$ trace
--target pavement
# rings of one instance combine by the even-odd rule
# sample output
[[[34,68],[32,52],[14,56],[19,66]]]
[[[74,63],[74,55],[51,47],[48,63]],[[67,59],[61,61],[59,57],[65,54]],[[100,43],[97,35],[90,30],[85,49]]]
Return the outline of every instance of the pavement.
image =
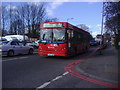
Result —
[[[82,78],[84,76],[92,79],[90,80],[92,81],[88,80],[91,82],[93,82],[93,80],[98,80],[100,82],[99,85],[101,82],[105,82],[106,84],[106,86],[115,87],[117,86],[114,86],[120,84],[119,80],[118,79],[118,75],[119,77],[120,72],[118,72],[118,52],[114,47],[110,46],[108,47],[107,48],[102,50],[102,54],[99,54],[99,51],[95,52],[93,55],[88,58],[87,58],[83,61],[75,65],[75,66],[71,69],[75,72],[80,74],[77,76],[83,75],[83,76],[79,77]],[[95,81],[94,83],[96,83]],[[109,84],[111,85],[108,85]]]
[[[109,46],[106,48],[101,50],[103,51],[99,52],[99,48],[97,51],[97,49],[92,52],[94,53],[92,53],[88,56],[87,56],[84,58],[76,61],[66,67],[65,68],[66,72],[67,71],[74,76],[76,76],[77,77],[93,83],[96,84],[98,84],[106,87],[115,88],[120,88],[120,82],[117,81],[120,81],[118,77],[120,73],[120,72],[118,72],[119,65],[118,67],[119,54],[120,54],[118,50],[116,50],[113,46]],[[34,51],[37,53],[37,50]]]

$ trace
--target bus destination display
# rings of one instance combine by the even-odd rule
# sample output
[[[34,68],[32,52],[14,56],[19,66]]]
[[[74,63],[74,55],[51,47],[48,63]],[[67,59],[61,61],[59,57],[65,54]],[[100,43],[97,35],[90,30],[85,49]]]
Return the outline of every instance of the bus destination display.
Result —
[[[63,23],[45,23],[44,22],[43,27],[63,27]]]

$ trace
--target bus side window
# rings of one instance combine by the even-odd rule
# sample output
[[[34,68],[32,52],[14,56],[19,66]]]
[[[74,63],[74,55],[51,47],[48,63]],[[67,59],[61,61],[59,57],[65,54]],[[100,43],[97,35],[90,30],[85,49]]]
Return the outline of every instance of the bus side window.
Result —
[[[78,40],[78,34],[75,30],[74,33],[74,38],[73,36],[74,40],[72,41],[77,42]]]
[[[67,30],[68,39],[71,43],[72,42],[76,39],[74,39],[75,37],[74,38],[75,34],[74,36],[74,30],[68,29],[70,30]]]
[[[75,37],[74,36],[74,31],[72,29],[71,34],[71,38]]]

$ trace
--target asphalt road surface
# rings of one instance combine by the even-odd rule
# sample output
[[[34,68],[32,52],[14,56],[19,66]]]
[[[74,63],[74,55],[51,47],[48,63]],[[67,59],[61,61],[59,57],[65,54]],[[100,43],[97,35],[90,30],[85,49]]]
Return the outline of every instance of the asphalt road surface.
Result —
[[[88,52],[81,54],[77,56],[68,58],[60,57],[47,57],[41,56],[37,54],[31,55],[22,55],[11,57],[3,57],[2,60],[2,88],[34,88],[38,89],[43,88],[107,88],[107,87],[95,84],[84,80],[73,76],[64,70],[65,67],[69,64],[81,58],[83,58],[85,57],[95,50],[98,47],[91,47]]]

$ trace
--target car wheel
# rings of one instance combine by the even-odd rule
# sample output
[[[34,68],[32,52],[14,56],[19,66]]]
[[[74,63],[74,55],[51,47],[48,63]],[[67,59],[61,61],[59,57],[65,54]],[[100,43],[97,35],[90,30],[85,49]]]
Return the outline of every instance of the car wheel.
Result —
[[[7,56],[11,56],[9,57],[14,56],[14,52],[15,51],[11,50],[9,52],[8,50]]]
[[[30,49],[29,52],[29,54],[33,54],[33,49]]]

